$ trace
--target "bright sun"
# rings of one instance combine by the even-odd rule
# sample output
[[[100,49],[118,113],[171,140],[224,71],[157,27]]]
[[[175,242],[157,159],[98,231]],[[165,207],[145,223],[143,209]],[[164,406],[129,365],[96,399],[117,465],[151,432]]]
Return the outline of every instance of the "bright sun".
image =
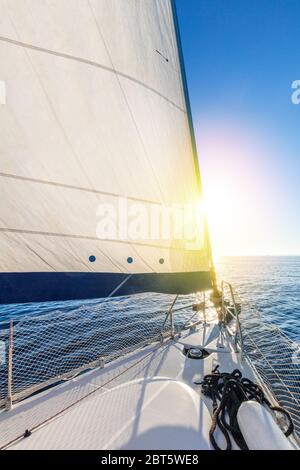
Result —
[[[245,130],[240,123],[232,123],[223,121],[219,123],[202,123],[199,138],[199,144],[200,166],[202,175],[205,206],[209,228],[213,256],[230,255],[247,255],[264,254],[269,250],[273,249],[266,234],[270,228],[267,221],[274,208],[270,196],[272,189],[272,182],[267,181],[268,176],[263,165],[267,151],[259,136],[250,132],[249,127]]]

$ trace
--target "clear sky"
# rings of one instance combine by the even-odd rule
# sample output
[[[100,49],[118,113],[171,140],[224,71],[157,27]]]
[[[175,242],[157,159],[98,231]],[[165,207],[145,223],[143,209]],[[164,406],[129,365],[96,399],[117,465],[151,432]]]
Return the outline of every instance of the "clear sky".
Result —
[[[199,153],[200,164],[214,250],[217,255],[228,254],[248,254],[259,255],[282,254],[300,254],[300,105],[291,104],[292,82],[300,79],[300,0],[177,0],[177,6]]]

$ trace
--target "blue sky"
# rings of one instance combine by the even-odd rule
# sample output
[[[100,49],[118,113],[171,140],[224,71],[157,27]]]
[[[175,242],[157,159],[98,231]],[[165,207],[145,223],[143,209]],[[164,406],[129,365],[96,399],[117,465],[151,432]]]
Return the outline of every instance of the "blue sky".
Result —
[[[300,80],[300,0],[176,0],[199,152],[201,170],[211,223],[213,243],[218,254],[300,254],[300,106],[291,103],[291,85],[294,80]]]

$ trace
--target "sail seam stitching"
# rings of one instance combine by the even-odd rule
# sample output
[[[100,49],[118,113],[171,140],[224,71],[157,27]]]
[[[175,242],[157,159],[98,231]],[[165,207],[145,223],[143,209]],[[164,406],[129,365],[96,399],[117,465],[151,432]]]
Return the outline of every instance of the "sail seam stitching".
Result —
[[[156,248],[168,250],[181,251],[186,251],[186,248],[181,248],[169,246],[164,246],[156,244],[151,244],[139,242],[133,242],[129,240],[105,239],[90,236],[69,234],[50,232],[39,231],[23,229],[9,228],[4,228],[0,227],[0,233],[15,233],[33,235],[37,235],[53,237],[69,238],[96,241],[108,243],[118,243],[122,244],[146,247],[152,248]]]
[[[186,110],[182,108],[177,104],[154,88],[139,80],[133,77],[122,72],[94,61],[93,61],[61,52],[48,49],[33,45],[33,44],[26,43],[1,36],[0,37],[0,41],[8,43],[17,46],[45,53],[63,58],[74,61],[80,62],[84,64],[102,69],[108,72],[114,73],[139,85],[147,89],[160,97],[172,105],[185,114],[186,114]]]
[[[136,130],[138,137],[140,141],[147,161],[159,190],[161,198],[164,203],[164,193],[163,193],[160,181],[156,173],[150,158],[142,135],[136,119],[124,88],[120,79],[120,76],[115,68],[113,60],[110,52],[99,24],[96,17],[94,10],[89,0],[88,0],[88,4],[90,8],[93,17],[100,37],[102,41],[110,61],[112,67],[114,71],[117,81],[122,93],[125,102],[130,116],[133,124]],[[151,267],[147,261],[143,259],[141,255],[139,255],[142,260],[146,265],[147,267],[151,269]],[[133,250],[136,252],[135,246],[132,246]]]
[[[13,174],[0,172],[0,177],[7,178],[15,179],[34,183],[48,185],[68,189],[75,190],[92,193],[110,197],[118,198],[123,197],[127,199],[132,201],[146,203],[146,204],[161,205],[161,202],[142,199],[131,196],[124,196],[120,194],[112,193],[90,188],[88,188],[72,185],[67,184],[53,181],[43,180],[36,178],[27,177]]]

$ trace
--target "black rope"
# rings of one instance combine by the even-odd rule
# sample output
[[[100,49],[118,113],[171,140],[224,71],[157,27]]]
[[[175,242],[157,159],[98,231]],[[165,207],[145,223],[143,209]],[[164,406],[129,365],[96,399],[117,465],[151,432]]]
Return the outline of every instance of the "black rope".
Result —
[[[287,437],[294,431],[293,423],[289,414],[286,410],[279,406],[273,406],[265,396],[262,388],[248,379],[242,377],[242,373],[237,369],[230,373],[220,373],[218,365],[210,375],[205,376],[202,385],[202,392],[213,401],[213,412],[212,425],[209,433],[209,437],[212,445],[215,450],[222,450],[217,443],[215,437],[215,432],[218,426],[226,441],[226,450],[232,450],[231,436],[241,450],[249,450],[238,424],[237,415],[240,406],[244,401],[254,400],[262,405],[266,405],[273,411],[279,412],[285,416],[289,423],[288,427],[284,433]]]

